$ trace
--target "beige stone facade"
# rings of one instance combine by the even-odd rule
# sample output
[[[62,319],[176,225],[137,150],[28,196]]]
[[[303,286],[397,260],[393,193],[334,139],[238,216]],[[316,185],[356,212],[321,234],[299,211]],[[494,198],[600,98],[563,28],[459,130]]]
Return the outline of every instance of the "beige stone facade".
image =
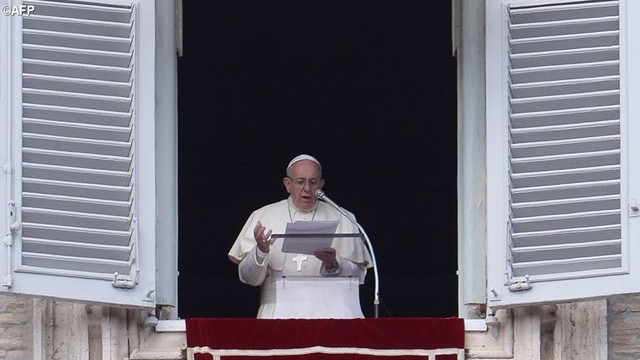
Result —
[[[184,321],[160,321],[159,325],[148,317],[147,311],[106,307],[22,296],[2,295],[0,299],[0,358],[7,360],[179,360],[186,359],[186,335],[184,329]],[[466,347],[466,358],[490,360],[504,359],[525,360],[631,360],[640,359],[640,296],[627,296],[614,299],[520,308],[496,311],[494,322],[488,326],[484,319],[467,320]]]
[[[23,360],[27,359],[42,360],[124,360],[129,359],[164,360],[185,359],[186,339],[184,331],[175,331],[159,332],[155,331],[155,322],[148,321],[147,311],[108,307],[20,296],[4,295],[0,297],[0,358],[6,360]]]

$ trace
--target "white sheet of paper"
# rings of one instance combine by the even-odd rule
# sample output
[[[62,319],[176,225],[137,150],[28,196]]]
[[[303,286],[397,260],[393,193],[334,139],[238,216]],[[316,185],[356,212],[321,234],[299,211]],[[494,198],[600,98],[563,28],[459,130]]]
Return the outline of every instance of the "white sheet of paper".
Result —
[[[282,252],[289,253],[306,254],[313,255],[315,251],[322,250],[330,246],[333,241],[333,237],[306,237],[302,238],[296,237],[285,237],[282,248]],[[288,223],[285,231],[285,235],[294,234],[335,234],[339,222],[337,221],[297,221],[292,223]]]

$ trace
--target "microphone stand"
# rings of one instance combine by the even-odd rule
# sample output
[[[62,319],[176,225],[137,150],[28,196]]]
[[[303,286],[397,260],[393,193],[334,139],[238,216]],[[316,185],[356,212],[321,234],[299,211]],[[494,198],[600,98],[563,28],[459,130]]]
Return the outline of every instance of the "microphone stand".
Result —
[[[369,238],[366,232],[362,226],[344,209],[328,198],[322,190],[318,189],[316,193],[317,198],[325,202],[334,208],[354,224],[356,225],[363,236],[365,240],[366,244],[369,249],[373,264],[374,278],[374,303],[373,301],[374,309],[374,318],[379,318],[379,307],[380,303],[379,294],[379,278],[377,264],[373,247]]]

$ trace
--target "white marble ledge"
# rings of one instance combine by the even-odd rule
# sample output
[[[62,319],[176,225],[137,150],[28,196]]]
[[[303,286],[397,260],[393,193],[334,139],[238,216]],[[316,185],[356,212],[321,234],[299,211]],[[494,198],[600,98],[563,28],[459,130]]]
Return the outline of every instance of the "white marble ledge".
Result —
[[[159,333],[172,332],[186,332],[186,325],[185,320],[160,320],[156,326],[155,331]],[[464,319],[465,327],[465,332],[482,332],[487,331],[487,325],[485,319]]]
[[[186,332],[186,324],[184,319],[179,320],[159,320],[155,328],[155,331],[160,333],[169,332]]]

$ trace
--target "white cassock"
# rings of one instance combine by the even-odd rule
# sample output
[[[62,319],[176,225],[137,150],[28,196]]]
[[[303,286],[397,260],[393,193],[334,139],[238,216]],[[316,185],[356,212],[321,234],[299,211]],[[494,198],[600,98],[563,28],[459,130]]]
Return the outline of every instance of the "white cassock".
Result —
[[[276,281],[284,276],[289,277],[299,276],[314,277],[323,276],[327,277],[348,276],[359,279],[361,285],[364,281],[367,268],[372,266],[370,255],[361,239],[341,238],[334,239],[332,246],[336,251],[336,259],[339,265],[338,269],[331,273],[326,270],[321,261],[312,255],[284,253],[281,251],[283,239],[278,238],[271,247],[270,251],[263,260],[259,257],[254,236],[254,228],[259,220],[266,229],[271,229],[273,234],[284,234],[287,223],[298,221],[318,221],[335,220],[339,221],[336,233],[358,233],[358,227],[328,204],[319,201],[316,207],[309,212],[303,212],[295,208],[290,197],[289,198],[263,207],[253,212],[245,224],[228,254],[229,258],[239,266],[239,278],[244,283],[255,286],[261,285],[261,302],[257,318],[273,318],[276,305]],[[358,312],[343,317],[362,317],[362,312],[358,308]],[[322,317],[312,313],[305,317]],[[341,304],[327,304],[327,306],[341,306]]]

